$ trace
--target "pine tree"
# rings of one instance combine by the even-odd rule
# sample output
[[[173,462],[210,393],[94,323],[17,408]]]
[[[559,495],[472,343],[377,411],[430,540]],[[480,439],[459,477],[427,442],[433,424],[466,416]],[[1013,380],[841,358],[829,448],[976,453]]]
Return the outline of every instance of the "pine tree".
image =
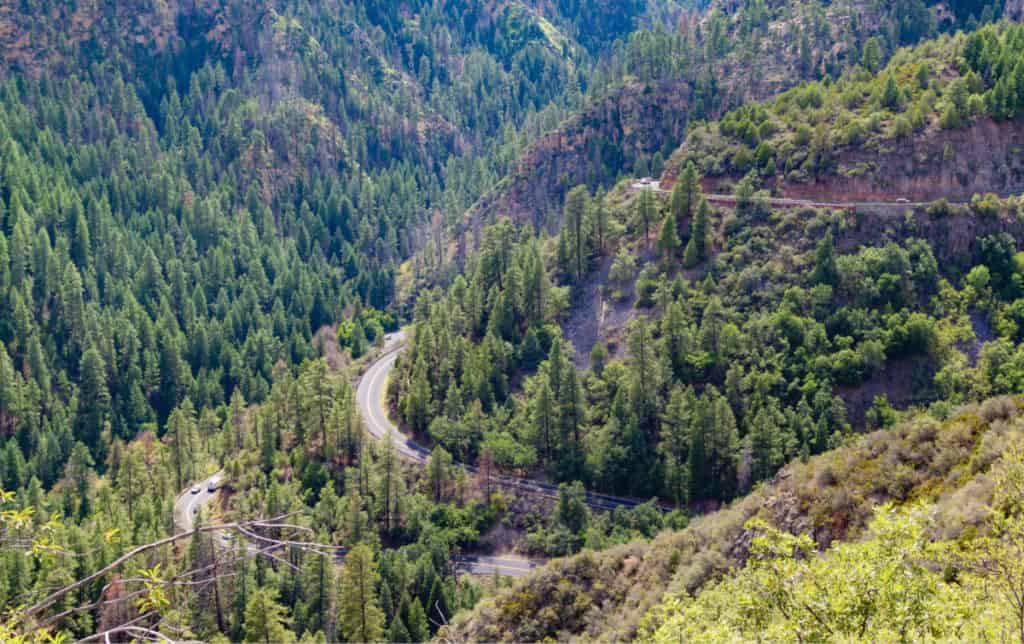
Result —
[[[385,533],[390,533],[396,526],[399,520],[399,504],[403,489],[403,483],[402,474],[391,434],[389,432],[385,437],[381,457],[380,501],[382,508],[382,527]]]
[[[86,445],[94,456],[101,459],[105,449],[101,442],[101,433],[109,417],[111,399],[108,385],[106,366],[98,350],[91,346],[82,356],[79,368],[81,383],[79,390],[79,405],[76,420],[76,437]]]
[[[664,488],[671,498],[678,504],[684,503],[688,498],[689,490],[689,469],[688,460],[690,449],[690,435],[692,424],[692,412],[694,405],[693,388],[676,386],[671,393],[662,418],[659,450],[663,455],[665,463],[665,477]]]
[[[402,400],[404,418],[414,432],[422,432],[426,430],[431,413],[432,401],[432,394],[430,384],[427,375],[427,365],[422,356],[418,356],[412,372],[412,380]]]
[[[684,266],[692,268],[707,259],[707,251],[710,211],[710,206],[706,198],[702,198],[696,214],[691,225],[690,239],[684,252]]]
[[[326,458],[326,451],[328,442],[327,431],[329,411],[333,394],[327,363],[324,358],[318,358],[305,366],[299,378],[300,398],[302,407],[301,420],[310,425],[311,433],[320,437],[320,452],[322,458]]]
[[[564,213],[564,225],[563,229],[568,236],[567,246],[571,257],[571,272],[574,283],[582,280],[589,257],[588,241],[591,227],[590,216],[590,196],[585,185],[581,185],[571,189],[565,200]]]
[[[174,409],[167,422],[167,434],[171,437],[174,463],[176,476],[177,489],[183,488],[186,481],[194,480],[195,476],[196,436],[196,425],[195,410],[190,400],[186,399],[181,406]]]
[[[90,264],[91,250],[91,245],[90,234],[88,224],[83,212],[79,209],[74,218],[70,252],[73,260],[78,267],[82,269],[88,268]]]
[[[677,226],[675,216],[670,212],[666,216],[662,224],[657,243],[659,252],[660,252],[664,261],[668,263],[678,250],[680,243],[676,230]]]
[[[440,446],[436,446],[433,450],[427,464],[427,476],[431,494],[435,502],[439,503],[444,501],[447,495],[447,489],[449,485],[450,471],[452,460],[451,455]]]
[[[387,631],[386,637],[389,642],[400,644],[417,641],[412,639],[409,632],[402,619],[401,615],[395,615],[392,619]]]
[[[430,638],[430,629],[424,608],[419,598],[406,596],[402,603],[403,608],[401,612],[403,620],[408,630],[411,642],[427,642]]]
[[[294,636],[287,628],[290,622],[287,613],[286,608],[277,602],[275,593],[272,588],[264,586],[253,590],[246,604],[244,614],[244,629],[246,641],[268,644],[294,641]]]
[[[868,72],[873,73],[878,71],[882,63],[883,54],[881,40],[877,37],[871,37],[865,43],[862,51],[861,60],[861,66],[865,68]]]
[[[570,365],[565,371],[565,380],[559,389],[558,402],[559,436],[560,446],[558,468],[560,476],[563,480],[579,480],[584,478],[584,458],[581,431],[585,419],[584,398],[581,386],[578,381],[576,369]]]
[[[900,91],[893,75],[890,74],[887,78],[881,97],[881,105],[891,111],[895,112],[899,111],[901,102]]]
[[[649,233],[651,225],[654,223],[657,213],[657,209],[654,197],[653,192],[650,188],[644,188],[640,193],[637,200],[636,211],[636,220],[644,232],[645,243],[649,242]]]
[[[704,395],[711,398],[711,422],[705,447],[708,461],[709,491],[714,498],[726,500],[732,497],[736,490],[737,478],[736,464],[739,444],[735,418],[727,401],[713,386]]]
[[[339,601],[340,608],[339,623],[343,637],[350,642],[377,642],[383,637],[385,616],[379,606],[377,598],[377,586],[380,580],[380,575],[372,552],[368,546],[359,543],[347,553],[342,578],[342,586]]]
[[[337,640],[337,585],[335,575],[335,565],[329,556],[321,555],[306,555],[302,570],[302,597],[301,606],[297,607],[296,614],[297,619],[300,614],[303,618],[303,623],[296,625],[296,630],[310,632],[322,632],[329,643]],[[327,541],[325,534],[318,541],[323,542]]]
[[[11,282],[10,257],[7,240],[2,230],[0,230],[0,294],[5,294]]]
[[[556,420],[556,413],[554,401],[554,394],[551,389],[548,378],[542,374],[538,381],[536,392],[532,399],[532,421],[537,443],[537,449],[545,461],[550,462],[553,454],[553,437]]]
[[[81,277],[75,265],[69,262],[65,268],[60,288],[59,302],[60,322],[65,355],[70,357],[76,355],[85,338],[85,307],[83,297],[83,287]]]
[[[693,161],[689,161],[680,175],[673,189],[670,200],[670,211],[675,216],[677,225],[681,226],[694,215],[694,210],[701,198],[700,176]]]
[[[824,284],[834,286],[838,283],[838,272],[835,259],[835,247],[833,235],[830,229],[818,244],[816,252],[814,268],[812,272],[811,280],[813,284]]]
[[[86,446],[80,442],[76,442],[72,449],[65,468],[65,476],[73,488],[78,501],[79,517],[85,517],[89,512],[89,501],[90,479],[95,462]]]

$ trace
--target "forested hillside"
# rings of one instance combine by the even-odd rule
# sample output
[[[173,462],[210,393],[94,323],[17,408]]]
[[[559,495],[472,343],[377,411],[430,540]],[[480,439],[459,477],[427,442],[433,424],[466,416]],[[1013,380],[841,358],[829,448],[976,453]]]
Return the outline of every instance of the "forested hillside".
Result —
[[[985,196],[957,206],[946,200],[912,207],[898,190],[883,207],[842,210],[775,209],[764,186],[858,172],[838,164],[845,147],[866,155],[902,143],[904,147],[990,122],[1002,121],[1005,150],[1015,149],[1017,108],[1013,92],[1020,27],[1004,23],[900,52],[887,67],[875,71],[859,66],[837,81],[805,84],[768,104],[749,104],[712,123],[694,128],[677,156],[685,167],[668,196],[642,191],[625,202],[576,187],[565,200],[562,234],[546,241],[504,220],[484,230],[479,251],[446,293],[425,293],[418,298],[416,332],[393,386],[394,407],[410,429],[471,462],[484,453],[504,468],[546,472],[559,480],[580,480],[604,492],[685,501],[732,499],[794,457],[835,447],[847,433],[883,422],[891,405],[956,401],[1000,391],[1004,360],[993,356],[1000,338],[1012,352],[1017,333],[1011,312],[1017,303],[1018,200]],[[565,342],[557,323],[568,318],[598,266],[606,312],[631,299],[634,311],[615,334],[579,348]],[[984,155],[997,175],[974,170],[972,189],[987,178],[992,192],[1020,190],[1016,153],[996,157],[999,147],[956,149],[945,143],[946,155]],[[714,175],[746,172],[735,185],[734,207],[716,209],[702,194],[701,170],[714,174],[705,183],[722,190]],[[593,369],[580,377],[570,359],[575,350],[590,352]],[[909,163],[927,179],[925,160],[915,155]],[[966,376],[965,367],[977,367],[977,377]],[[890,172],[879,181],[897,182]]]
[[[963,2],[908,0],[882,3],[860,0],[825,2],[794,0],[715,0],[703,14],[681,20],[677,29],[656,28],[634,32],[595,80],[595,91],[586,105],[557,128],[528,146],[504,180],[475,204],[469,214],[469,223],[478,225],[499,215],[557,230],[561,203],[570,188],[583,183],[592,191],[609,187],[623,176],[659,175],[672,150],[685,138],[689,122],[717,118],[751,100],[762,100],[809,80],[835,79],[858,65],[873,72],[901,47],[963,27],[970,29],[1006,14],[1014,15],[1021,9],[1013,2],[971,0]]]
[[[150,636],[276,639],[316,633],[331,639],[423,640],[457,609],[474,604],[480,588],[457,582],[453,557],[506,513],[503,500],[472,492],[440,456],[431,478],[398,467],[394,453],[363,448],[362,429],[348,390],[352,364],[399,324],[393,287],[400,262],[441,237],[447,213],[459,213],[500,175],[516,149],[580,101],[597,61],[610,53],[610,43],[643,24],[673,20],[682,8],[673,2],[544,7],[527,3],[71,3],[42,3],[0,8],[0,302],[0,485],[2,489],[4,638],[106,634],[116,639]],[[229,482],[195,521],[239,518],[227,531],[199,532],[188,540],[162,541],[183,528],[175,506],[178,494],[221,466]],[[343,606],[367,608],[331,573],[338,553],[362,543],[367,583],[383,584],[374,623],[345,621]],[[223,545],[232,533],[246,544],[242,525],[290,545],[287,558]],[[315,587],[288,572],[306,568],[317,578]]]
[[[926,413],[868,435],[827,454],[790,464],[771,481],[727,509],[701,517],[682,531],[666,531],[652,539],[560,559],[456,620],[442,635],[460,641],[543,640],[734,641],[770,634],[775,641],[841,638],[856,641],[933,638],[999,642],[1017,640],[1021,623],[1013,590],[1019,582],[1022,541],[1019,508],[1021,467],[1019,398],[998,398],[953,410],[944,420]]]
[[[1005,583],[1018,549],[1018,395],[1024,392],[1024,210],[1024,74],[1020,2],[751,0],[587,2],[440,0],[42,2],[0,8],[0,641],[368,641],[718,638],[1005,639],[1013,604],[988,587]],[[859,630],[850,626],[854,588],[902,574],[915,599],[873,593]],[[839,571],[848,576],[810,626],[812,585]]]
[[[289,369],[314,355],[314,335],[359,307],[389,308],[397,264],[423,245],[434,210],[469,199],[501,165],[501,148],[515,145],[516,129],[542,107],[556,105],[590,53],[526,6],[408,7],[359,3],[329,11],[312,5],[254,7],[208,3],[167,7],[106,5],[50,6],[6,16],[8,35],[21,44],[3,50],[10,65],[2,94],[3,167],[0,283],[5,314],[2,319],[5,424],[17,440],[6,440],[6,486],[15,490],[36,473],[47,487],[55,481],[75,441],[83,441],[99,464],[105,459],[103,432],[128,440],[149,423],[161,428],[172,410],[186,398],[198,409],[225,404],[236,389],[250,402],[264,399],[277,369]],[[639,8],[616,15],[609,28],[630,26]],[[383,326],[377,322],[359,332],[372,342]],[[567,30],[582,17],[566,13]]]

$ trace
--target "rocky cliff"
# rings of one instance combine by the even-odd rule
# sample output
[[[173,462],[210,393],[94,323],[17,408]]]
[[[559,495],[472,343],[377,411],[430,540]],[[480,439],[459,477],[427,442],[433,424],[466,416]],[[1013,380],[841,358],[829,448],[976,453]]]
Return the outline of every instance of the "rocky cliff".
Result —
[[[691,90],[687,83],[677,82],[650,84],[630,82],[594,101],[555,130],[535,141],[520,158],[513,172],[467,213],[467,224],[479,225],[485,221],[504,216],[539,227],[544,223],[545,214],[560,208],[568,187],[584,183],[606,182],[615,178],[615,173],[628,160],[660,150],[668,142],[681,141],[685,131]]]
[[[886,141],[879,146],[845,146],[834,151],[836,156],[835,170],[807,179],[792,179],[780,174],[763,180],[763,186],[779,196],[820,201],[858,202],[907,200],[921,202],[944,198],[952,202],[969,202],[975,194],[995,193],[1004,196],[1024,192],[1024,120],[997,122],[988,117],[981,117],[959,130],[932,129],[920,135]],[[705,190],[714,193],[728,193],[741,177],[739,173],[729,172],[705,180]],[[661,179],[662,188],[669,188],[675,183],[679,169],[678,159],[685,158],[686,145],[675,156]]]
[[[824,6],[815,2],[772,0],[761,9],[750,9],[740,0],[715,0],[701,19],[682,20],[680,30],[696,44],[665,80],[646,82],[631,80],[584,108],[582,112],[528,147],[511,173],[470,209],[465,218],[466,226],[478,228],[482,222],[501,216],[538,227],[545,222],[557,229],[557,214],[568,188],[580,183],[608,185],[623,172],[630,172],[637,157],[648,157],[667,142],[681,141],[694,110],[700,118],[718,118],[727,109],[751,100],[764,100],[809,79],[838,74],[858,60],[865,39],[884,33],[897,21],[897,10],[888,4],[862,0],[830,3]],[[931,3],[936,14],[950,13],[943,2]],[[1024,4],[1024,0],[1008,0],[1008,4]],[[645,64],[638,65],[642,69],[629,71],[642,75]]]
[[[904,198],[914,201],[926,201],[941,198],[957,201],[969,201],[974,194],[991,192],[1001,194],[1016,193],[1024,190],[1024,121],[1014,121],[998,123],[989,118],[982,118],[961,130],[937,131],[924,136],[892,141],[880,151],[853,147],[839,151],[839,173],[818,178],[810,183],[781,182],[778,186],[782,194],[799,198],[862,201]]]

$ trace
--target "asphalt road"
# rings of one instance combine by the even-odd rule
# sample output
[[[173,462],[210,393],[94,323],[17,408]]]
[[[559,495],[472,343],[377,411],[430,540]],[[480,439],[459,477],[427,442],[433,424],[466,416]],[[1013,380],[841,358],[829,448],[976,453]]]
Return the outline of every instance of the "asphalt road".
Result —
[[[222,471],[217,473],[197,483],[183,491],[177,498],[174,505],[174,519],[175,525],[179,531],[189,531],[193,529],[195,517],[200,509],[214,498],[216,494],[216,488],[223,476]],[[210,490],[211,483],[214,487],[213,491]],[[192,493],[197,487],[199,492]]]
[[[922,202],[899,198],[889,201],[824,201],[777,197],[769,197],[768,201],[771,206],[784,208],[795,207],[829,208],[855,210],[859,208],[876,209],[896,209],[901,215],[907,208],[921,208],[929,206],[932,202]],[[648,189],[657,194],[666,195],[670,194],[669,190],[662,189],[658,180],[651,181],[641,180],[630,184],[630,190],[636,192]],[[704,194],[709,202],[731,204],[737,201],[736,195],[727,194]],[[1013,192],[998,193],[997,197],[1004,198],[1020,195],[1019,191]],[[950,205],[964,205],[971,202],[964,202],[950,201]]]
[[[377,405],[368,407],[370,412],[375,408],[379,415],[373,427],[388,427],[395,435],[396,447],[402,455],[423,464],[430,452],[404,437],[399,430],[388,422],[380,404],[388,373],[397,355],[396,349],[402,346],[405,336],[401,332],[389,336],[385,349],[386,354],[370,368],[377,370],[375,389],[378,393]],[[217,473],[187,488],[176,498],[173,510],[175,527],[182,532],[193,530],[198,512],[215,498],[217,489],[223,478],[223,471]],[[478,555],[459,555],[452,558],[452,563],[458,571],[480,576],[490,576],[496,573],[503,576],[516,577],[524,576],[543,562],[509,557],[493,557]],[[218,532],[216,538],[222,546],[228,546],[236,536],[228,532]],[[340,563],[344,562],[345,550],[336,551],[336,560]],[[383,438],[384,434],[375,434],[375,438]],[[258,549],[254,546],[248,546],[253,552]],[[364,395],[360,386],[360,396]]]
[[[181,532],[186,532],[193,529],[196,516],[201,509],[216,497],[216,491],[223,478],[223,470],[218,472],[187,488],[180,494],[175,501],[173,512],[175,526]],[[219,544],[226,546],[231,544],[236,535],[227,531],[218,531],[215,536]],[[198,492],[191,492],[198,487]]]
[[[404,331],[388,335],[382,356],[367,369],[359,382],[356,394],[357,403],[369,433],[379,440],[390,434],[398,453],[408,459],[424,465],[429,458],[430,450],[405,436],[390,420],[384,405],[388,377],[400,352],[404,348],[405,336]],[[550,498],[558,498],[558,487],[550,483],[504,475],[493,475],[493,480],[496,485]],[[592,507],[604,510],[633,507],[639,504],[637,500],[587,492],[586,501]],[[455,463],[474,476],[478,471],[473,465]],[[672,508],[662,507],[666,511]]]

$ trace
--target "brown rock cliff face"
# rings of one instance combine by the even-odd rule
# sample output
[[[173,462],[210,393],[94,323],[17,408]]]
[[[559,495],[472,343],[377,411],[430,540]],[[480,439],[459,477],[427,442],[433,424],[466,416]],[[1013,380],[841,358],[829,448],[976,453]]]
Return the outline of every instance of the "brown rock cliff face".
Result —
[[[561,208],[565,193],[576,184],[610,184],[620,171],[629,172],[635,159],[652,154],[667,142],[682,142],[693,102],[690,81],[705,71],[716,78],[719,93],[715,108],[708,109],[707,119],[719,118],[723,108],[734,107],[748,100],[762,100],[797,85],[808,74],[815,77],[828,69],[841,69],[849,64],[849,53],[840,46],[841,36],[855,17],[858,24],[881,24],[889,6],[866,0],[830,4],[824,7],[828,35],[812,43],[812,70],[799,70],[800,50],[795,44],[811,4],[789,0],[770,0],[767,4],[774,17],[769,22],[766,34],[747,43],[743,51],[730,51],[693,64],[678,77],[659,83],[629,82],[583,109],[581,113],[528,147],[511,173],[466,213],[465,226],[479,229],[483,222],[505,215],[520,223],[547,224],[557,230],[557,222],[545,219]],[[741,0],[714,0],[701,18],[693,16],[688,28],[704,23],[713,8],[728,17],[726,40],[739,39]]]
[[[1024,190],[1024,121],[998,122],[983,117],[961,130],[931,132],[919,137],[887,142],[881,150],[852,147],[838,151],[840,173],[822,177],[810,183],[781,182],[778,187],[783,195],[800,198],[859,201],[905,199],[921,202],[945,197],[952,201],[968,201],[975,194],[991,192],[1001,194],[1015,193]],[[947,144],[952,154],[946,156]]]
[[[933,130],[911,137],[886,141],[877,146],[848,146],[834,150],[836,169],[807,181],[778,176],[763,181],[764,187],[783,197],[818,201],[859,202],[908,200],[921,202],[945,198],[952,202],[967,202],[976,194],[994,193],[1004,196],[1024,192],[1024,119],[999,123],[985,116],[958,130]],[[738,173],[709,177],[704,181],[705,190],[714,193],[730,193],[733,185],[742,178]],[[669,188],[675,183],[679,170],[678,164],[672,163],[661,179],[662,188]],[[673,155],[682,159],[685,148]]]
[[[662,148],[667,141],[681,141],[685,132],[690,95],[689,84],[668,82],[661,84],[629,83],[596,100],[556,129],[533,143],[521,157],[514,171],[491,192],[477,203],[467,215],[467,224],[478,226],[485,220],[508,216],[518,223],[530,223],[537,228],[544,224],[544,215],[560,208],[568,188],[582,183],[605,182],[615,177],[606,176],[606,167],[619,167],[623,161],[641,154],[650,154]]]

